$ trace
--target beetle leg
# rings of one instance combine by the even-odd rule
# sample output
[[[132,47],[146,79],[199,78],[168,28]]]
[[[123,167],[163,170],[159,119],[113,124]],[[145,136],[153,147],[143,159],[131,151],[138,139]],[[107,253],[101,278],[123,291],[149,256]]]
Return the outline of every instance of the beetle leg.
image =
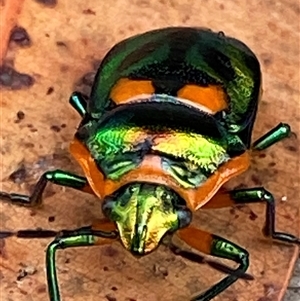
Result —
[[[57,237],[53,241],[47,248],[46,255],[46,260],[47,278],[50,301],[61,301],[60,297],[56,269],[55,254],[58,249],[64,249],[74,247],[78,247],[100,245],[108,244],[112,243],[113,239],[117,239],[119,236],[114,223],[105,218],[96,222],[91,226],[84,227],[73,230],[63,230],[59,231],[38,229],[39,230],[30,230],[8,231],[0,231],[0,238],[17,237],[25,239]]]
[[[87,179],[83,177],[64,171],[60,170],[53,171],[49,171],[44,173],[40,178],[35,186],[33,191],[31,195],[27,195],[12,193],[0,192],[0,200],[7,201],[11,203],[23,206],[33,207],[38,206],[42,204],[42,195],[45,188],[48,182],[63,186],[70,187],[84,192],[93,193],[93,191],[89,185]]]
[[[73,92],[69,100],[70,103],[74,109],[78,112],[81,117],[83,117],[86,115],[87,103],[85,99],[81,93],[79,92]]]
[[[291,128],[288,124],[280,123],[275,127],[258,139],[252,144],[251,148],[254,150],[260,151],[265,149],[278,142],[290,136],[291,132]]]
[[[232,260],[239,263],[239,267],[235,270],[236,274],[229,275],[214,285],[206,291],[192,298],[192,301],[208,301],[210,300],[222,292],[231,285],[238,279],[239,279],[238,272],[245,272],[249,265],[249,256],[248,252],[244,249],[233,243],[223,238],[195,228],[191,227],[187,227],[176,231],[179,238],[196,250],[206,254],[218,257]],[[177,254],[187,258],[194,261],[194,254],[189,252],[182,251]]]
[[[275,229],[275,200],[272,194],[263,187],[259,187],[255,188],[250,188],[233,190],[227,191],[229,190],[222,189],[207,203],[201,209],[215,208],[219,208],[241,204],[248,203],[266,202],[266,212],[265,225],[263,229],[264,235],[271,237],[277,240],[293,243],[300,244],[300,238],[295,237],[294,235],[282,232],[277,232]]]
[[[57,250],[70,248],[77,247],[100,245],[108,244],[112,243],[112,239],[117,238],[117,231],[110,231],[108,232],[100,230],[96,230],[91,227],[86,227],[71,231],[62,231],[61,235],[54,240],[48,247],[46,253],[46,259],[47,279],[50,301],[61,301],[59,290],[58,281],[56,270],[55,254]]]

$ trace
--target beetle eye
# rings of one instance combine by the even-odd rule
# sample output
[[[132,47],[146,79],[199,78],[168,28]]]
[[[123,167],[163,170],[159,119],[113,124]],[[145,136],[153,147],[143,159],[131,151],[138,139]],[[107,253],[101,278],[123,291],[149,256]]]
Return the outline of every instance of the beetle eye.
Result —
[[[105,216],[110,217],[112,213],[114,207],[116,203],[115,199],[113,197],[109,196],[108,196],[104,198],[102,205],[102,210]]]
[[[179,228],[183,228],[188,226],[191,222],[192,218],[192,213],[189,209],[185,207],[186,208],[180,208],[177,212]]]

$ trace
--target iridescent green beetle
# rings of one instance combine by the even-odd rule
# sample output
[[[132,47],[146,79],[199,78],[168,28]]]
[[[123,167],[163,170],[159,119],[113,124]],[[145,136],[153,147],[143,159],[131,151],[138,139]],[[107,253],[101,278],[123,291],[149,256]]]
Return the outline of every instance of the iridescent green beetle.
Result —
[[[60,301],[55,264],[56,249],[109,243],[118,237],[126,249],[134,254],[143,255],[153,251],[167,234],[177,233],[179,238],[198,251],[215,256],[230,259],[240,264],[235,271],[226,270],[230,274],[206,291],[199,294],[191,300],[206,301],[211,300],[237,280],[244,277],[249,264],[248,252],[237,245],[218,236],[190,226],[193,211],[198,209],[217,208],[244,203],[265,202],[267,207],[264,231],[266,235],[282,241],[300,244],[300,239],[292,235],[275,231],[275,202],[271,193],[261,187],[228,191],[221,187],[229,180],[248,169],[251,150],[261,151],[288,136],[291,128],[286,124],[280,124],[251,145],[251,135],[261,91],[261,74],[259,62],[250,49],[238,40],[205,29],[177,27],[155,30],[124,40],[112,48],[103,60],[97,73],[90,98],[87,103],[81,93],[74,93],[69,101],[83,118],[69,149],[83,169],[85,177],[58,170],[46,172],[39,180],[31,196],[1,192],[1,198],[20,205],[33,206],[41,204],[43,191],[48,181],[95,194],[102,202],[102,210],[107,218],[93,225],[74,230],[57,232],[44,230],[2,231],[0,236],[37,237],[57,236],[48,248],[46,259],[50,301]],[[177,248],[170,242],[171,249],[182,256],[195,261],[195,255]]]

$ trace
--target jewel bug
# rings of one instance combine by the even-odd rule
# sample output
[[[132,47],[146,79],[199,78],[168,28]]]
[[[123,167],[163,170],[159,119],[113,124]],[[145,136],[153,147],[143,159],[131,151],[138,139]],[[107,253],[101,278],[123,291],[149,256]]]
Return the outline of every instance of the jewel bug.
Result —
[[[251,152],[263,150],[289,136],[291,130],[288,124],[281,123],[251,144],[251,136],[261,93],[261,75],[260,64],[254,53],[242,42],[224,35],[200,28],[174,27],[147,32],[127,39],[114,46],[103,59],[97,72],[89,100],[78,92],[73,92],[69,102],[82,118],[69,150],[83,169],[84,177],[61,170],[49,171],[42,175],[30,196],[13,193],[0,192],[0,198],[13,204],[25,206],[36,206],[42,204],[42,194],[48,182],[72,188],[95,195],[101,200],[102,210],[106,218],[92,225],[73,230],[63,230],[59,232],[47,230],[0,231],[0,237],[18,236],[23,238],[56,237],[46,250],[46,261],[48,288],[51,301],[61,301],[55,263],[56,250],[80,246],[104,245],[119,239],[125,248],[135,255],[145,255],[154,250],[167,236],[175,234],[192,248],[202,253],[231,260],[239,264],[238,268],[233,270],[207,260],[208,264],[228,274],[209,289],[196,295],[192,300],[209,301],[222,292],[239,278],[252,278],[245,273],[249,265],[249,253],[237,244],[216,235],[191,226],[192,214],[199,209],[219,208],[247,203],[265,202],[266,208],[264,235],[284,242],[300,244],[300,239],[288,233],[276,232],[275,227],[275,201],[273,195],[263,187],[244,189],[226,190],[223,185],[249,168]],[[168,245],[173,252],[193,261],[200,262],[206,260],[182,249],[169,241]]]

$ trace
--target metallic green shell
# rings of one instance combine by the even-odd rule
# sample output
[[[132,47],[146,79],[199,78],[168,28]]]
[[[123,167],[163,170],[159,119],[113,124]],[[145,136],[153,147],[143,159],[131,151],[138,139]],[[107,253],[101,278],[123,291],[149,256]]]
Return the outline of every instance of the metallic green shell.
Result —
[[[107,110],[111,110],[114,106],[109,97],[110,91],[119,79],[126,78],[137,80],[152,80],[155,89],[155,93],[176,96],[176,92],[186,84],[196,84],[200,86],[206,86],[210,84],[220,84],[225,90],[229,97],[229,108],[222,115],[221,122],[225,123],[228,132],[237,133],[246,145],[250,145],[251,133],[255,117],[260,90],[261,80],[260,66],[256,57],[250,49],[240,41],[226,36],[222,33],[217,33],[199,28],[172,27],[152,31],[129,38],[115,45],[104,58],[97,73],[88,105],[88,112],[92,118],[100,119]]]
[[[219,122],[211,115],[187,107],[176,101],[176,97],[155,95],[148,103],[136,103],[124,106],[120,106],[106,115],[101,121],[91,121],[80,128],[77,134],[79,139],[84,142],[98,166],[106,177],[112,180],[117,181],[128,172],[138,167],[147,154],[158,154],[161,159],[161,168],[169,174],[184,188],[195,188],[200,186],[223,164],[231,158],[244,152],[245,146],[238,136],[229,134]]]

